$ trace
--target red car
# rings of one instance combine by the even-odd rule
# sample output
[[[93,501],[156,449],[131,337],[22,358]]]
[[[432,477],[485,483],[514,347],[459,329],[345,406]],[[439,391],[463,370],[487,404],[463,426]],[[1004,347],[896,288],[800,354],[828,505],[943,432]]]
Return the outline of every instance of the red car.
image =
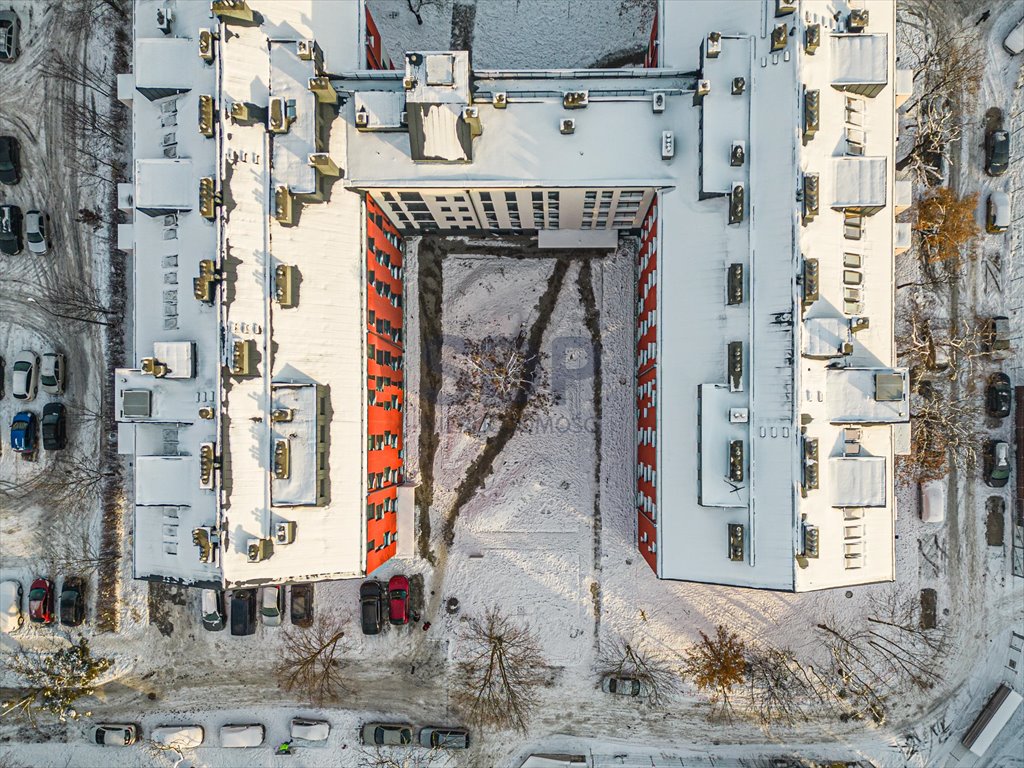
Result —
[[[32,582],[29,594],[29,608],[30,620],[35,623],[46,624],[51,624],[55,620],[54,607],[54,585],[50,580],[43,578],[37,578]]]
[[[406,625],[409,620],[408,604],[409,600],[409,581],[405,576],[397,575],[390,578],[388,583],[389,603],[389,620],[392,625]]]

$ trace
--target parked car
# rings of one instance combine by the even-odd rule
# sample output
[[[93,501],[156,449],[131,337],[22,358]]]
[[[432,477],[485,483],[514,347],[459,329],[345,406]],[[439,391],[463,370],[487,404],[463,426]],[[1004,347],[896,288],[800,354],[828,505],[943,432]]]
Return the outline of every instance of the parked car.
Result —
[[[1003,487],[1007,484],[1010,472],[1009,445],[1003,441],[991,441],[987,444],[984,458],[985,482],[991,487]]]
[[[990,233],[1005,233],[1009,227],[1011,218],[1010,196],[1005,192],[994,191],[988,196],[986,211],[986,230]]]
[[[1013,28],[1005,38],[1003,44],[1004,49],[1012,56],[1020,54],[1024,49],[1024,17]]]
[[[323,742],[327,740],[330,732],[330,725],[327,721],[302,718],[295,718],[291,720],[290,729],[290,737],[293,741],[318,742]]]
[[[201,594],[201,619],[203,627],[210,631],[218,631],[223,629],[225,624],[224,595],[223,591],[214,589],[202,589]]]
[[[65,365],[66,359],[62,353],[48,352],[41,357],[39,379],[42,390],[46,393],[54,395],[61,395],[64,391]]]
[[[17,355],[12,366],[12,393],[15,399],[26,401],[31,401],[36,397],[39,381],[39,361],[34,352],[23,350]]]
[[[261,588],[261,606],[260,611],[262,623],[267,626],[281,626],[283,619],[283,614],[285,605],[284,594],[284,589],[279,586],[266,586]]]
[[[946,502],[946,483],[944,479],[938,479],[921,483],[920,487],[921,501],[920,517],[923,522],[930,523],[941,523],[945,520]]]
[[[290,613],[291,624],[302,627],[310,627],[313,620],[313,601],[314,589],[311,583],[293,584],[290,589],[291,596]]]
[[[33,623],[48,624],[54,622],[54,584],[47,578],[37,578],[32,582],[29,594],[29,613],[30,619]]]
[[[261,746],[265,737],[265,727],[260,724],[227,724],[220,727],[220,739],[222,747],[231,748],[245,748]]]
[[[999,176],[1005,173],[1009,164],[1010,141],[1008,131],[1000,129],[989,131],[986,137],[986,173],[991,176]]]
[[[0,136],[0,183],[8,185],[14,185],[20,182],[20,147],[17,139],[12,136]]]
[[[19,207],[11,205],[2,205],[0,209],[0,253],[13,256],[18,254],[22,251],[23,245],[22,231],[23,217]]]
[[[22,606],[23,590],[20,582],[9,580],[0,582],[0,629],[4,634],[8,634],[20,628],[24,623],[24,616],[22,612]]]
[[[256,626],[256,591],[250,589],[234,590],[230,603],[230,635],[242,636],[254,634]]]
[[[84,621],[85,615],[84,583],[83,579],[76,577],[65,578],[59,601],[60,623],[66,626],[79,626]]]
[[[15,415],[11,425],[10,437],[12,449],[16,452],[31,457],[36,451],[37,420],[34,413],[27,411],[22,411]]]
[[[990,377],[986,391],[986,409],[989,415],[1001,419],[1006,417],[1010,414],[1012,403],[1012,390],[1010,378],[1005,373],[997,372]]]
[[[198,747],[203,743],[205,734],[203,728],[198,725],[175,725],[173,726],[159,726],[153,729],[150,737],[153,742],[163,746],[174,747],[180,750]]]
[[[383,606],[384,590],[379,582],[371,579],[363,583],[360,588],[361,618],[361,625],[363,633],[369,635],[374,635],[380,633],[383,622]]]
[[[602,690],[607,693],[634,697],[641,695],[641,684],[639,680],[628,676],[606,675],[602,681]]]
[[[432,727],[424,727],[419,732],[418,739],[420,746],[435,749],[467,749],[469,745],[469,736],[467,731],[463,729]]]
[[[388,587],[389,605],[389,620],[392,625],[398,626],[407,624],[409,620],[409,580],[403,575],[394,575],[389,581]]]
[[[412,726],[408,724],[380,723],[366,723],[361,730],[361,743],[365,745],[390,746],[398,746],[410,744],[412,740]]]
[[[43,449],[51,451],[64,449],[66,445],[66,409],[62,403],[49,403],[44,406],[41,420]]]
[[[39,255],[47,253],[49,246],[49,218],[47,214],[38,210],[30,210],[25,215],[25,237],[30,252]]]
[[[10,63],[15,61],[20,53],[20,19],[13,10],[0,11],[0,62]]]
[[[90,729],[90,741],[100,746],[130,746],[138,740],[138,727],[134,724],[103,723],[97,725]]]

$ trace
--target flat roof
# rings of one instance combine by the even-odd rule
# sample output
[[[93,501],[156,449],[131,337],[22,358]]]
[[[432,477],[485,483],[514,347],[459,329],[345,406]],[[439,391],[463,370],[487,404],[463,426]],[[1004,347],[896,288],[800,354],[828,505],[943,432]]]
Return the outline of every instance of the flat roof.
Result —
[[[271,40],[269,44],[269,71],[266,75],[270,97],[284,99],[288,113],[295,116],[286,132],[271,134],[273,157],[272,186],[285,185],[294,193],[310,194],[316,191],[317,172],[309,163],[309,155],[317,152],[318,105],[316,96],[308,87],[308,81],[316,75],[313,59],[302,59],[298,55],[296,42]]]
[[[199,190],[198,179],[194,176],[192,160],[188,159],[136,159],[135,164],[135,206],[140,209],[188,211],[197,205]]]
[[[134,73],[136,87],[142,89],[168,89],[185,91],[194,87],[194,70],[200,61],[198,54],[198,42],[195,38],[175,37],[161,37],[159,38],[140,38],[135,41]]]
[[[888,82],[889,61],[888,48],[888,34],[853,34],[831,34],[831,81],[836,85],[884,84]],[[874,22],[877,18],[875,4],[871,11]]]

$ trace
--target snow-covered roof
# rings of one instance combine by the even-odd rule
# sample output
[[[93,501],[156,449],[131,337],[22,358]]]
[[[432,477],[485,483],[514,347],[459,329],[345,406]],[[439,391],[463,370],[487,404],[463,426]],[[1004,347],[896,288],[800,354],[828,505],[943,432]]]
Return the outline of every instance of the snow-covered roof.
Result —
[[[849,319],[838,317],[817,317],[806,319],[804,323],[803,346],[802,354],[806,357],[824,359],[837,357],[843,354],[843,346],[852,342],[852,336]]]
[[[885,507],[887,497],[886,486],[886,460],[884,456],[865,456],[834,456],[829,458],[828,468],[831,478],[830,502],[833,507]]]
[[[315,505],[317,501],[317,460],[318,392],[315,384],[301,384],[297,385],[274,383],[272,387],[272,426],[271,447],[272,453],[282,441],[287,447],[289,469],[280,476],[272,473],[271,482],[272,504],[280,506]],[[280,411],[283,416],[275,421],[274,414]]]
[[[137,159],[135,163],[135,189],[134,202],[136,207],[141,210],[149,209],[163,211],[188,211],[197,205],[198,197],[198,181],[194,175],[192,161],[188,159]]]
[[[285,185],[294,193],[310,194],[316,191],[317,171],[309,164],[309,156],[317,151],[318,106],[316,96],[308,87],[308,81],[316,75],[314,60],[299,58],[296,41],[270,41],[269,46],[269,97],[283,99],[291,123],[286,131],[272,134],[273,159],[272,176],[274,187]]]
[[[197,43],[195,39],[182,37],[136,38],[135,47],[135,63],[134,70],[136,87],[140,89],[166,89],[185,91],[194,88],[193,65],[199,62]]]
[[[734,142],[746,140],[750,133],[750,95],[747,86],[751,79],[752,39],[746,36],[722,37],[720,53],[714,57],[704,56],[703,79],[710,81],[710,91],[701,98],[702,124],[700,134],[702,161],[701,189],[706,193],[726,194],[730,191],[734,182],[745,182],[747,165],[732,165],[731,155]],[[738,78],[742,79],[743,85],[741,93],[733,94],[734,81]],[[679,138],[685,143],[684,137]]]
[[[873,368],[848,368],[831,368],[827,373],[826,405],[830,421],[834,423],[882,423],[907,421],[909,417],[909,372],[905,369]]]
[[[188,505],[192,497],[191,489],[199,484],[199,464],[196,456],[137,456],[135,464],[135,502],[140,505],[161,505],[165,506]]]
[[[887,157],[863,157],[849,156],[834,158],[832,173],[834,189],[832,206],[838,208],[854,207],[865,208],[883,207],[886,203],[887,173]]]
[[[833,84],[837,86],[884,84],[888,82],[889,66],[888,43],[888,34],[831,34],[831,79]]]

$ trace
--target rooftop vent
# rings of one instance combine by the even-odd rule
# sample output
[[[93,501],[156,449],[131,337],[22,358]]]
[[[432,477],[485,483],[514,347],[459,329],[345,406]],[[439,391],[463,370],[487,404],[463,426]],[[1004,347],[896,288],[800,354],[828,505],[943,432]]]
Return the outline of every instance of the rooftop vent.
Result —
[[[734,182],[730,193],[729,212],[728,224],[738,224],[742,223],[744,219],[745,201],[745,190],[743,184],[738,182]]]
[[[741,141],[733,141],[730,151],[730,166],[735,167],[740,167],[744,165],[745,159],[745,142]]]
[[[867,28],[869,20],[869,11],[866,9],[852,9],[847,19],[847,30],[852,33],[862,33]]]
[[[560,133],[564,135],[569,135],[574,133],[575,129],[575,119],[566,118],[560,120],[559,125]]]
[[[729,449],[728,453],[729,465],[729,480],[733,482],[743,482],[744,478],[744,445],[742,440],[734,440],[729,442]]]
[[[743,343],[739,341],[728,342],[727,351],[727,371],[729,386],[731,392],[738,392],[743,391]]]
[[[674,131],[663,131],[661,135],[661,156],[663,160],[668,160],[674,157],[675,151]]]
[[[121,407],[123,415],[127,418],[149,418],[151,415],[151,392],[148,390],[125,390],[122,394],[122,398]]]
[[[198,120],[199,132],[206,137],[213,137],[215,126],[214,119],[215,105],[213,96],[206,94],[199,95],[198,110]]]
[[[745,86],[746,82],[744,77],[736,77],[732,79],[731,92],[732,95],[742,95],[745,91]]]
[[[717,32],[712,32],[707,35],[705,54],[706,58],[717,58],[721,52],[721,33]]]
[[[737,562],[742,561],[744,557],[744,526],[741,524],[728,524],[728,548],[729,560]]]
[[[656,92],[652,94],[652,109],[654,113],[662,113],[665,111],[667,104],[667,95],[663,92]]]
[[[734,263],[729,265],[727,276],[727,305],[737,305],[742,304],[744,297],[744,266],[740,263]]]
[[[771,35],[771,52],[778,52],[785,49],[788,41],[788,27],[786,23],[780,23],[775,26]]]
[[[581,91],[572,91],[563,93],[563,107],[566,109],[576,109],[585,108],[589,103],[589,92],[585,90]]]
[[[804,457],[803,466],[804,480],[803,484],[805,490],[817,489],[819,486],[819,461],[818,438],[804,438]]]
[[[821,42],[821,25],[816,23],[807,26],[805,32],[805,38],[804,42],[805,48],[805,52],[809,55],[813,55],[819,47]]]
[[[272,540],[268,538],[250,538],[247,543],[246,550],[247,558],[247,562],[253,563],[260,562],[270,557],[273,553],[273,547]]]
[[[199,30],[199,57],[208,63],[214,61],[214,34],[210,29],[204,28]]]

